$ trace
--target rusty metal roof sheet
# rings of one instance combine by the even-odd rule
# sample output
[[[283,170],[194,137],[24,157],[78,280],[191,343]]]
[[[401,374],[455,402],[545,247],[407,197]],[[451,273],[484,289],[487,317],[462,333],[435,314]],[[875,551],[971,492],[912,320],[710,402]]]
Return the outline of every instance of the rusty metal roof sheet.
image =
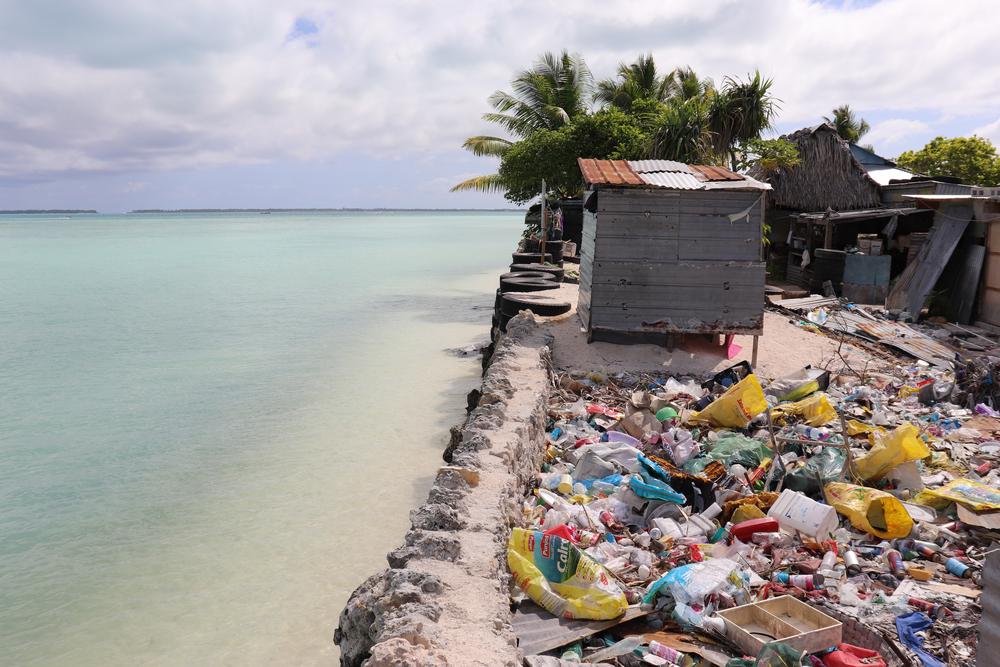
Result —
[[[579,158],[578,162],[586,183],[600,185],[645,185],[639,176],[634,172],[625,160],[602,160]]]
[[[693,172],[690,166],[684,163],[670,160],[629,160],[629,165],[634,171],[641,174],[651,172],[678,172],[692,174]]]
[[[704,189],[705,184],[698,180],[693,174],[689,173],[665,171],[657,171],[653,172],[642,172],[638,176],[647,184],[659,187],[686,190],[699,190]]]
[[[691,165],[692,170],[697,174],[702,176],[704,181],[740,181],[745,180],[744,177],[724,167],[707,165]]]
[[[699,165],[691,165],[669,160],[640,160],[632,161],[579,158],[578,162],[585,181],[588,185],[635,186],[650,186],[669,189],[690,190],[729,189],[770,189],[770,185],[734,173],[725,168]]]
[[[900,322],[869,318],[851,310],[841,310],[830,313],[828,320],[821,326],[854,335],[897,349],[918,359],[922,359],[933,365],[945,368],[951,368],[956,354],[944,344]]]

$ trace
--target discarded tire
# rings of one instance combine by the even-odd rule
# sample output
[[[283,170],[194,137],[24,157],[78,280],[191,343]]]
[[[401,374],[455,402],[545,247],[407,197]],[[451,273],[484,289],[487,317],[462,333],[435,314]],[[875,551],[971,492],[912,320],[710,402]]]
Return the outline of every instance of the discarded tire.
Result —
[[[529,252],[513,252],[512,257],[513,263],[518,264],[538,263],[553,262],[553,255],[547,253],[543,255],[541,253]]]
[[[561,282],[564,275],[564,269],[557,267],[551,267],[541,264],[512,264],[509,269],[513,272],[529,271],[534,272],[540,271],[548,273],[552,275],[554,280]]]
[[[542,271],[514,271],[501,274],[500,277],[501,281],[506,279],[517,278],[535,278],[547,280],[551,280],[553,274]]]
[[[558,289],[560,285],[552,279],[530,278],[510,278],[510,279],[500,279],[500,288],[502,292],[536,292],[548,290]]]
[[[528,310],[540,316],[553,316],[567,313],[571,308],[571,304],[546,295],[530,293],[516,292],[512,293],[504,293],[502,297],[501,314],[512,317],[522,310]]]

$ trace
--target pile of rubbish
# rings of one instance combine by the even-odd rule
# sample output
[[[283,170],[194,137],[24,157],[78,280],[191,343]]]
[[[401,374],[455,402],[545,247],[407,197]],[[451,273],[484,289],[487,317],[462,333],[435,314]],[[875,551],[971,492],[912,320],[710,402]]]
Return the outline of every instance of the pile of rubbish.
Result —
[[[631,374],[609,377],[594,373],[561,376],[550,399],[546,460],[508,545],[516,628],[531,665],[583,662],[623,665],[724,665],[728,667],[811,665],[948,665],[975,664],[983,569],[992,544],[1000,538],[1000,413],[984,403],[967,408],[952,372],[919,362],[856,378],[811,368],[763,384],[745,361],[701,383],[693,379]]]

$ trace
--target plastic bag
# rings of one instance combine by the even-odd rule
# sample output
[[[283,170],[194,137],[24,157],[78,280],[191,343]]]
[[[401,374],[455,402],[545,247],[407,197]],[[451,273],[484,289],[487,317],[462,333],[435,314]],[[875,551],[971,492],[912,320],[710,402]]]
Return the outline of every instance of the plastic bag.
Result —
[[[958,478],[937,489],[925,489],[924,493],[929,494],[935,498],[939,498],[949,501],[960,503],[974,511],[995,510],[1000,509],[1000,491],[975,481],[963,478]]]
[[[830,374],[828,370],[813,368],[808,366],[792,374],[773,381],[767,387],[767,394],[775,396],[781,401],[797,401],[817,391],[825,390],[829,383]]]
[[[508,565],[517,584],[532,600],[556,616],[569,619],[609,620],[623,615],[628,605],[624,592],[616,581],[610,578],[603,567],[567,540],[554,536],[546,536],[542,532],[514,528],[508,543]]]
[[[843,468],[845,457],[843,450],[833,447],[823,447],[819,453],[813,456],[801,467],[787,474],[784,479],[783,488],[795,490],[813,498],[821,497],[823,485],[838,479]]]
[[[678,603],[694,603],[703,604],[706,597],[720,589],[739,567],[735,561],[725,558],[713,558],[700,562],[692,563],[674,568],[650,585],[643,597],[643,603],[651,603],[664,587]]]
[[[820,392],[796,402],[781,404],[772,409],[772,416],[801,416],[809,426],[820,426],[829,422],[837,417],[837,413],[826,394]]]
[[[665,449],[667,449],[674,464],[678,466],[682,466],[690,459],[700,451],[700,444],[694,441],[690,432],[682,428],[671,428],[662,434],[661,441]]]
[[[831,482],[825,486],[826,501],[840,513],[847,517],[855,528],[862,530],[884,539],[892,539],[906,537],[912,531],[913,521],[902,503],[892,495],[875,489],[845,483]]]
[[[755,374],[750,374],[727,390],[718,398],[701,411],[693,413],[688,421],[708,423],[714,426],[736,428],[745,428],[755,416],[766,410],[768,406],[761,386]]]
[[[882,478],[894,468],[908,461],[914,461],[930,456],[930,451],[926,444],[919,438],[919,429],[911,423],[904,423],[886,435],[875,433],[871,436],[874,440],[874,445],[866,455],[855,460],[855,471],[864,481],[876,481]]]
[[[772,642],[765,645],[758,654],[756,663],[757,667],[799,667],[802,663],[802,659],[805,654],[803,651],[799,651],[786,644],[779,642]]]
[[[725,433],[720,436],[707,455],[710,459],[721,461],[728,467],[738,463],[748,469],[756,468],[766,458],[770,458],[773,454],[772,450],[759,440],[747,437],[737,433]]]

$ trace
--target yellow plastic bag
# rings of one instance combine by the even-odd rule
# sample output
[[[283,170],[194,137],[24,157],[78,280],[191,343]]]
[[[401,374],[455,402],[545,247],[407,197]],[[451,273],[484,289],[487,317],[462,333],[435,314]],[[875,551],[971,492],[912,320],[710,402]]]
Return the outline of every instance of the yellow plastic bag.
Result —
[[[919,428],[909,423],[905,423],[886,434],[873,433],[869,435],[874,441],[874,445],[866,455],[855,460],[855,469],[861,479],[867,482],[879,480],[897,466],[910,461],[919,460],[930,456],[930,451],[926,444],[919,438]]]
[[[925,489],[925,493],[937,498],[953,502],[960,503],[974,511],[995,510],[1000,509],[1000,491],[975,481],[963,478],[958,478],[938,489]]]
[[[912,531],[913,521],[902,503],[892,495],[876,489],[838,482],[831,482],[826,485],[825,492],[827,502],[836,509],[838,513],[847,517],[855,528],[862,530],[884,539],[892,539],[906,537]]]
[[[731,387],[703,410],[699,412],[692,413],[687,421],[707,423],[715,427],[745,428],[755,416],[767,410],[767,403],[761,385],[754,374],[749,374],[742,380]]]
[[[517,584],[533,601],[556,616],[569,619],[605,620],[617,618],[625,613],[628,605],[624,592],[617,582],[611,578],[601,565],[581,551],[570,541],[553,535],[547,536],[542,532],[515,528],[510,535],[507,554],[509,567]]]
[[[852,419],[846,422],[847,432],[849,436],[855,436],[865,434],[869,434],[870,439],[872,434],[884,434],[888,431],[883,427],[865,423],[855,419]]]
[[[826,394],[819,392],[797,402],[781,404],[772,409],[772,415],[780,417],[796,415],[802,417],[808,425],[817,427],[827,423],[837,417],[837,413]]]

